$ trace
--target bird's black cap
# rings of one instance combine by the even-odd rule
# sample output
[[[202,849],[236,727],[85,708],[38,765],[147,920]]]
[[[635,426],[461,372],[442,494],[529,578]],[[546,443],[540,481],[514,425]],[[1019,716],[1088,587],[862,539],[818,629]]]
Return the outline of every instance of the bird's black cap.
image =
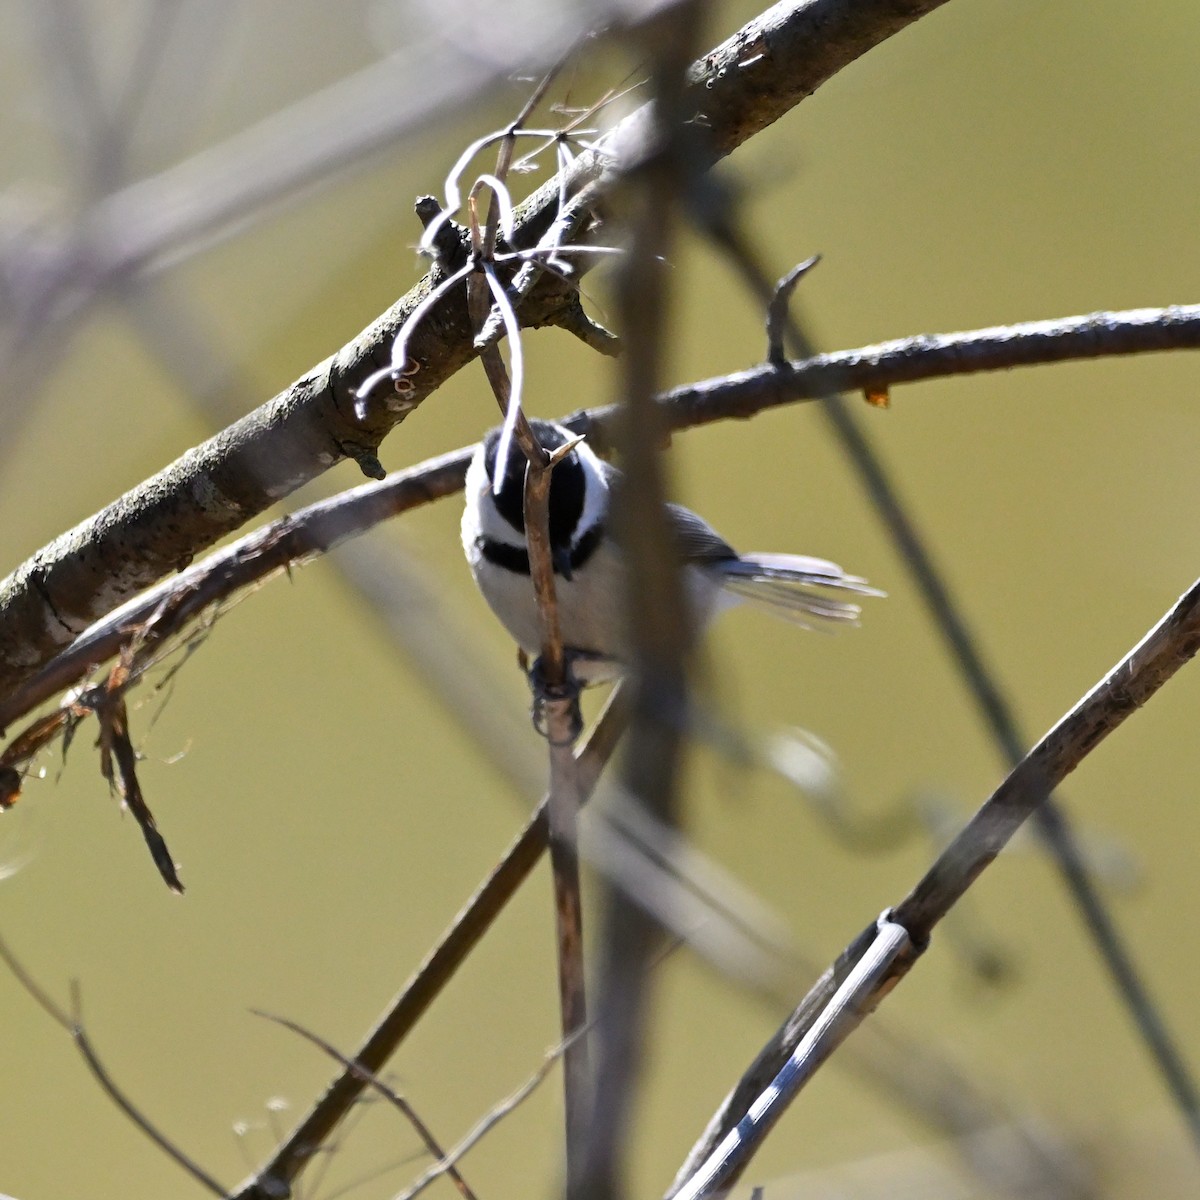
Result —
[[[555,467],[552,474],[549,501],[549,529],[552,551],[560,552],[569,550],[577,533],[584,506],[586,483],[585,472],[577,454],[572,452]],[[524,534],[524,487],[527,459],[515,442],[510,448],[501,484],[494,494],[497,511],[517,532]],[[565,444],[572,435],[552,423],[540,420],[530,420],[529,424],[540,444],[551,453]],[[485,441],[485,467],[488,478],[494,483],[496,476],[496,460],[501,431],[498,427],[489,433]]]

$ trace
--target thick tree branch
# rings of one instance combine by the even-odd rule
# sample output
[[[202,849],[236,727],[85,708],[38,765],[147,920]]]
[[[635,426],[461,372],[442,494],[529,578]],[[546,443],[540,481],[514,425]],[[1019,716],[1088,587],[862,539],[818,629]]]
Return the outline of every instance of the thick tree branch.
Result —
[[[263,406],[201,445],[37,553],[0,584],[0,696],[28,677],[91,623],[345,457],[356,459],[368,474],[382,473],[375,455],[381,440],[405,416],[380,406],[359,422],[351,398],[364,377],[390,360],[389,348],[400,326],[436,280],[436,269],[346,346]],[[777,5],[693,66],[689,79],[697,126],[706,129],[714,161],[772,122],[852,60],[945,0],[804,0]],[[474,356],[473,331],[457,293],[414,334],[411,358],[422,366],[409,398],[417,405]],[[648,116],[640,109],[620,124],[605,141],[605,155],[585,154],[571,168],[572,189],[602,174],[607,181],[640,156]],[[525,325],[550,324],[573,303],[559,281],[542,279],[522,308]],[[561,183],[551,180],[519,212],[517,242],[528,245],[553,217]]]

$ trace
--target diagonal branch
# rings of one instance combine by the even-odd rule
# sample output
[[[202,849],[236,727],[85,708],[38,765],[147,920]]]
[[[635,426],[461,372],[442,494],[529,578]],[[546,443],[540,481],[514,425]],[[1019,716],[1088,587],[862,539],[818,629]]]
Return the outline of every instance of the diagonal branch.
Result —
[[[354,411],[353,394],[366,376],[389,361],[389,347],[401,325],[437,276],[436,269],[347,345],[268,402],[38,552],[0,584],[0,696],[11,691],[97,619],[346,457],[357,460],[368,474],[382,474],[376,455],[381,440],[404,416],[381,405],[360,421]],[[844,66],[945,0],[799,0],[772,8],[691,67],[689,81],[695,128],[706,130],[709,161],[714,161],[778,118]],[[412,356],[422,367],[408,396],[417,405],[474,356],[474,333],[462,302],[449,296],[435,330],[427,324],[413,337]],[[590,178],[609,183],[642,154],[648,115],[642,108],[620,123],[604,141],[603,151],[580,154],[567,173],[572,192]],[[525,326],[551,324],[574,304],[569,288],[545,274],[521,309]],[[518,213],[516,241],[533,243],[555,214],[563,181],[554,179],[533,195]]]
[[[927,543],[909,515],[867,433],[842,397],[832,392],[826,395],[821,408],[880,518],[898,548],[992,735],[1012,768],[1020,761],[1028,741],[1019,734],[1013,713],[934,560]],[[1197,1145],[1200,1146],[1200,1096],[1161,1016],[1154,1005],[1098,889],[1087,870],[1082,853],[1063,806],[1050,796],[1034,815],[1034,825],[1046,845],[1125,1006],[1130,1013]],[[782,338],[787,332],[793,351],[812,361],[816,349],[798,324],[786,317],[787,289],[805,268],[805,263],[773,289],[749,241],[721,208],[713,207],[707,220],[711,237],[731,256],[750,289],[768,308],[768,360],[775,366],[782,362]],[[1046,342],[1065,353],[1076,347],[1085,354],[1110,330],[1102,313],[1076,320],[1060,331],[1038,325],[1024,329],[1023,346],[1026,355],[1044,354]],[[1001,352],[1011,330],[992,330],[976,336],[961,357],[967,367]],[[1187,316],[1171,309],[1164,315],[1145,311],[1128,314],[1130,330],[1148,327],[1163,334]],[[888,405],[888,385],[869,378],[862,386],[869,405]],[[944,359],[955,362],[963,339],[952,336],[934,340]],[[903,350],[897,365],[903,368]]]
[[[1132,713],[1145,704],[1164,683],[1200,650],[1200,583],[1198,579],[1147,635],[1028,752],[934,863],[906,898],[888,914],[890,921],[906,931],[914,952],[901,955],[860,1004],[859,1021],[904,977],[928,942],[933,929],[995,858],[1024,821],[1038,811],[1061,781]],[[731,1129],[736,1127],[807,1036],[837,992],[876,940],[874,925],[845,948],[751,1065],[688,1157],[671,1190],[672,1196],[707,1162]],[[748,1154],[710,1183],[726,1188],[734,1183],[749,1160]]]

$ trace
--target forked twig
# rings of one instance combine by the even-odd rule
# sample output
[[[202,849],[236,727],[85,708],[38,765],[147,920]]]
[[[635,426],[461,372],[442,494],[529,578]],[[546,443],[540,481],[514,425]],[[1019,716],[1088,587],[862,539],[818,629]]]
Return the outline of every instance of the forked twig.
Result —
[[[72,1015],[68,1016],[32,978],[4,941],[0,938],[0,957],[18,982],[44,1011],[72,1037],[90,1071],[104,1092],[141,1132],[179,1166],[213,1194],[226,1200],[228,1191],[150,1122],[117,1085],[102,1063],[83,1026],[79,988],[75,982],[71,985]]]
[[[474,1193],[423,1120],[408,1101],[378,1077],[338,1050],[333,1044],[289,1018],[252,1008],[254,1014],[280,1025],[315,1045],[381,1095],[407,1119],[437,1163],[444,1164],[443,1172],[449,1176],[465,1200],[476,1200]]]
[[[566,1054],[570,1047],[570,1042],[561,1044],[545,1056],[542,1064],[523,1084],[488,1112],[441,1161],[432,1165],[411,1185],[397,1196],[394,1200],[412,1200],[443,1174],[450,1172],[456,1163],[502,1120],[518,1107],[539,1085],[547,1076],[560,1055]],[[586,1030],[582,1027],[573,1037],[583,1036]]]
[[[547,797],[542,801],[516,839],[427,956],[353,1056],[360,1066],[376,1074],[440,993],[539,862],[548,842]],[[346,1071],[334,1081],[257,1174],[237,1190],[237,1200],[266,1200],[291,1187],[309,1160],[313,1146],[322,1145],[359,1097],[365,1085],[354,1073]],[[584,794],[591,792],[626,727],[628,713],[621,687],[616,688],[583,746],[576,752]]]

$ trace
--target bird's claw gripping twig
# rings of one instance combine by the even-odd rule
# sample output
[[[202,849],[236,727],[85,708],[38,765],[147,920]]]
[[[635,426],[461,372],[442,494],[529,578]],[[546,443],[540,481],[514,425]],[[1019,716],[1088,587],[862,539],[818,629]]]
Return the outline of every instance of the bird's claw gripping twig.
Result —
[[[527,672],[533,699],[531,710],[532,723],[537,732],[556,745],[574,745],[584,729],[579,700],[582,687],[571,668],[571,656],[568,652],[564,665],[564,675],[561,681],[552,683],[547,679],[542,657],[535,659]],[[556,720],[560,713],[565,716],[565,723]]]

